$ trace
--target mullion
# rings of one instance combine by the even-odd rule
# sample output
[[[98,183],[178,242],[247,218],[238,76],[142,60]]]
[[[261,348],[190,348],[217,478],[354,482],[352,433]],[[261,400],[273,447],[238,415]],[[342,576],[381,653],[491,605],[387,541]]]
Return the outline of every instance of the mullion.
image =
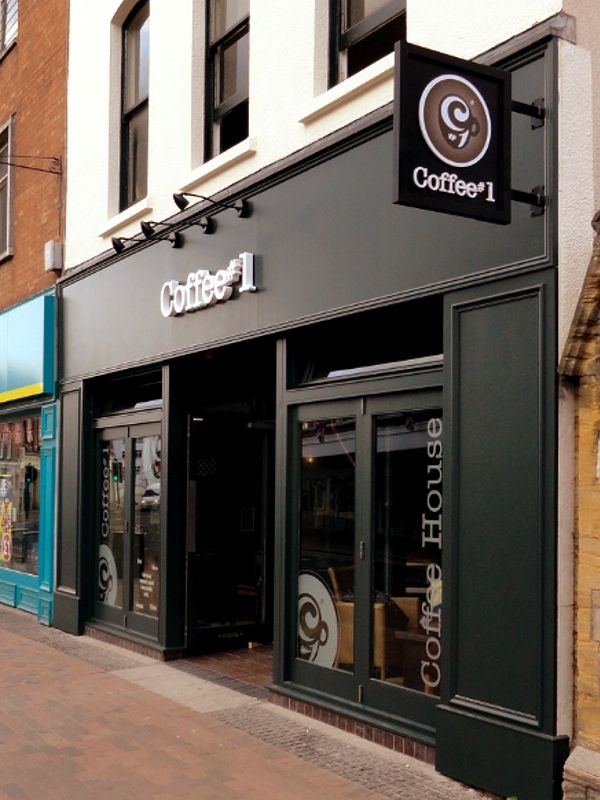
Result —
[[[227,44],[229,39],[234,39],[243,32],[244,27],[249,29],[250,16],[248,15],[215,40],[210,39],[210,47],[211,55],[217,50],[225,44]]]
[[[377,11],[372,13],[349,28],[344,27],[345,21],[341,19],[341,48],[344,49],[350,46],[360,39],[381,27],[406,9],[406,4],[405,0],[392,0],[387,5]]]
[[[213,119],[216,123],[217,122],[242,103],[249,99],[249,94],[240,93],[234,95],[214,108]]]
[[[133,589],[132,585],[133,573],[132,567],[133,547],[132,524],[134,493],[135,448],[134,444],[135,440],[130,431],[127,433],[125,456],[125,519],[126,523],[125,538],[123,553],[123,611],[127,627],[127,621],[132,611],[132,605]]]

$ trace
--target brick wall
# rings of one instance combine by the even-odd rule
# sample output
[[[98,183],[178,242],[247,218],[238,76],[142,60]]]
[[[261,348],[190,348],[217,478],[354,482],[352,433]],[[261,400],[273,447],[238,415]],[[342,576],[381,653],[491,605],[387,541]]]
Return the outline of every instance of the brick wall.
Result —
[[[581,379],[578,390],[577,415],[577,523],[575,571],[576,587],[575,624],[576,638],[575,645],[576,665],[574,690],[575,694],[575,747],[567,761],[564,774],[564,800],[600,800],[600,457],[599,453],[600,419],[600,378],[592,374]],[[592,356],[599,351],[592,345],[585,360],[590,372],[596,372]]]
[[[67,0],[21,0],[19,11],[19,29],[17,42],[0,60],[0,126],[15,115],[13,152],[20,156],[59,156],[65,169],[67,45]],[[14,172],[14,255],[0,263],[0,311],[31,295],[53,286],[55,275],[44,271],[44,243],[50,240],[62,241],[64,224],[63,184],[57,175],[17,168]],[[48,166],[50,162],[33,158],[18,160],[28,166]]]
[[[593,376],[582,379],[579,389],[578,420],[578,536],[576,551],[576,649],[577,666],[575,691],[577,743],[600,752],[600,458],[598,453],[600,429],[600,377]]]

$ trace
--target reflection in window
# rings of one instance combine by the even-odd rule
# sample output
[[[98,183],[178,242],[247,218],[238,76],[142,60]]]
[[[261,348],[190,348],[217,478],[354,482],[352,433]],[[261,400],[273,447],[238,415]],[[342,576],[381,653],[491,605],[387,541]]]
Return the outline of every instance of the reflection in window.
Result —
[[[102,442],[100,472],[100,496],[101,500],[99,548],[98,553],[98,598],[101,603],[118,608],[123,608],[124,542],[126,523],[125,511],[126,499],[126,476],[125,472],[126,454],[125,439],[119,438]]]
[[[355,517],[355,424],[353,417],[302,423],[301,429],[302,456],[301,467],[300,556],[298,627],[298,657],[319,665],[352,671],[354,662],[354,539]]]
[[[134,567],[133,590],[133,611],[157,618],[158,610],[160,564],[160,531],[161,473],[161,437],[157,435],[135,439],[134,530]]]
[[[122,116],[121,173],[121,186],[120,209],[124,210],[147,195],[148,146],[149,50],[149,2],[138,4],[123,27],[123,83]]]
[[[330,81],[332,85],[349,77],[394,51],[395,42],[405,38],[405,0],[331,0],[331,25],[337,34],[335,51],[331,53]]]
[[[208,27],[210,34],[206,96],[207,115],[206,158],[210,159],[245,139],[248,135],[249,91],[249,0],[210,0]]]
[[[372,671],[373,677],[430,694],[439,694],[441,650],[442,570],[442,490],[443,464],[441,411],[417,411],[410,413],[383,415],[376,420],[375,515],[372,612],[374,631]]]
[[[7,47],[16,39],[18,32],[18,0],[0,0],[0,26],[1,50]]]
[[[41,416],[37,415],[11,422],[0,423],[0,566],[27,573],[37,575],[39,566],[39,525]]]

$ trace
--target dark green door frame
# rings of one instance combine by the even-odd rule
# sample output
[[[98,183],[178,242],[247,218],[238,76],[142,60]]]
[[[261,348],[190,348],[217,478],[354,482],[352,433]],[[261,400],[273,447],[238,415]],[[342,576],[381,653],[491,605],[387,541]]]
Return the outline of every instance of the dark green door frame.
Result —
[[[357,421],[356,525],[354,547],[356,570],[356,592],[355,641],[359,643],[371,641],[372,556],[373,433],[375,415],[402,411],[441,408],[441,360],[433,358],[430,363],[369,378],[322,381],[313,386],[306,386],[280,392],[283,403],[279,406],[276,496],[286,509],[277,508],[278,519],[285,519],[286,535],[284,541],[277,541],[277,562],[280,566],[278,587],[284,611],[277,619],[275,681],[283,688],[307,692],[321,703],[345,706],[350,713],[375,717],[384,724],[410,729],[416,737],[429,742],[433,740],[435,698],[397,686],[393,686],[371,677],[371,647],[355,646],[355,668],[353,673],[317,666],[296,657],[299,559],[298,540],[299,431],[300,422],[331,417],[353,416]],[[280,363],[285,362],[285,342],[280,344]]]

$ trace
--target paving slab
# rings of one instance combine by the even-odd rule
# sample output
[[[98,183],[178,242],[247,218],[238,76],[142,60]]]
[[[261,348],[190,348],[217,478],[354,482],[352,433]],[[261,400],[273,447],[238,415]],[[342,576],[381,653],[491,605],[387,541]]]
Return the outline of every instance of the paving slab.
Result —
[[[0,775],[0,800],[32,800],[40,795],[49,800],[141,799],[146,800],[245,800],[255,796],[265,800],[313,800],[315,795],[337,800],[482,800],[488,796],[441,776],[428,765],[269,703],[262,687],[245,687],[238,681],[221,682],[186,660],[167,664],[85,637],[75,637],[41,625],[27,613],[0,606],[0,691],[4,713],[0,719],[3,765]]]

